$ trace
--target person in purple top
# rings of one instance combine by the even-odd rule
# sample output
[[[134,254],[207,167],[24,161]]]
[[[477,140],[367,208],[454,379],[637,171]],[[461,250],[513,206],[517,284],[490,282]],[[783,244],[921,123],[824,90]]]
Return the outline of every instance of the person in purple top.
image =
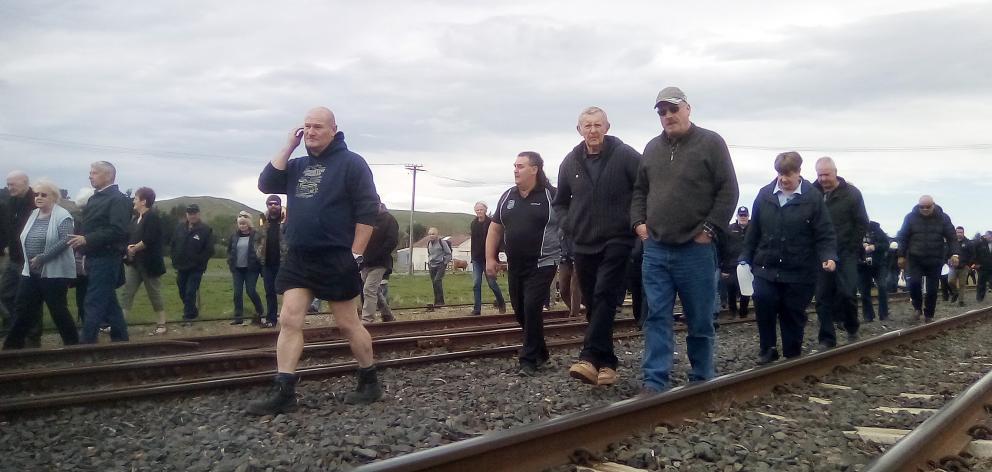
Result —
[[[329,108],[317,107],[307,113],[303,127],[291,130],[285,145],[264,169],[259,178],[259,190],[265,193],[287,195],[287,211],[293,216],[286,221],[287,255],[281,262],[275,283],[277,292],[283,294],[283,304],[279,318],[281,327],[276,349],[278,369],[272,396],[248,404],[247,413],[258,415],[273,415],[294,410],[297,406],[295,390],[299,378],[295,373],[304,344],[302,328],[306,311],[315,297],[330,302],[336,325],[349,342],[359,368],[357,389],[344,397],[347,403],[371,403],[381,398],[382,391],[376,372],[370,335],[360,321],[354,300],[363,291],[359,268],[377,216],[379,200],[370,168],[362,157],[348,149],[343,132],[338,131],[334,114]],[[307,156],[289,159],[301,140],[305,140]]]

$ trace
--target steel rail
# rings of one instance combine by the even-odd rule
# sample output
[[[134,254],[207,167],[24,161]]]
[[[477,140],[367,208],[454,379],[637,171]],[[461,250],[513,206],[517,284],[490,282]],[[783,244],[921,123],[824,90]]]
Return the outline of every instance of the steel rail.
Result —
[[[987,318],[992,312],[992,308],[984,308],[926,324],[894,331],[822,352],[792,360],[721,376],[707,382],[677,388],[664,393],[642,396],[533,424],[494,433],[366,465],[356,469],[368,472],[403,471],[471,471],[475,472],[540,470],[569,463],[576,452],[601,450],[611,443],[628,437],[633,433],[662,423],[675,425],[732,401],[748,401],[771,391],[775,386],[825,374],[840,366],[855,365],[865,358],[916,340],[928,338],[970,322]]]
[[[920,470],[932,470],[948,464],[961,463],[959,455],[973,439],[969,430],[974,426],[988,421],[992,415],[989,409],[992,404],[992,371],[957,396],[900,440],[881,456],[868,465],[867,472],[900,472]]]
[[[0,399],[0,414],[31,410],[48,409],[76,405],[87,405],[99,402],[124,400],[213,389],[228,388],[271,383],[275,370],[271,368],[264,372],[224,376],[205,379],[165,382],[147,385],[100,389],[88,392],[74,392],[40,395],[24,398]],[[515,354],[523,345],[516,345],[416,356],[378,361],[377,365],[381,368],[392,368],[436,363],[462,359],[491,357]],[[296,373],[304,379],[312,379],[349,374],[355,372],[358,367],[356,363],[350,362],[299,368]],[[557,347],[570,346],[583,343],[582,339],[548,341],[548,347]],[[614,339],[624,339],[642,336],[640,333],[623,333],[614,335]]]

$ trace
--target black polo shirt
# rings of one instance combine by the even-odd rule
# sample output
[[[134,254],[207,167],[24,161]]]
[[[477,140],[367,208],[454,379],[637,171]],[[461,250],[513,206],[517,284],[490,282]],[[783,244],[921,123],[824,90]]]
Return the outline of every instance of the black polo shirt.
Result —
[[[504,243],[510,269],[515,263],[524,265],[549,266],[557,264],[560,257],[560,243],[558,233],[557,219],[551,205],[554,196],[550,189],[536,188],[525,198],[521,196],[516,186],[507,190],[500,198],[491,221],[504,227]]]

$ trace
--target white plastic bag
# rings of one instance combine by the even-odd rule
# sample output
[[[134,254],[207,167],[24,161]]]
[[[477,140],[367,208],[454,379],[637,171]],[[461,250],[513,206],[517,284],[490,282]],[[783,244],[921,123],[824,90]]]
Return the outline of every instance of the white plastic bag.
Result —
[[[753,295],[753,275],[750,266],[747,264],[739,264],[737,267],[737,277],[741,295],[749,297]]]
[[[899,276],[897,282],[897,286],[900,288],[906,288],[907,286],[907,282],[905,277],[905,273],[904,271],[900,271]]]

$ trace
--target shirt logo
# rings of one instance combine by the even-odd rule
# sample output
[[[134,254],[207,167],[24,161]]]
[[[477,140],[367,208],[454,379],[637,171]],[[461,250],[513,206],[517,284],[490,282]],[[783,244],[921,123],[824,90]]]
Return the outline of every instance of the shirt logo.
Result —
[[[326,168],[323,164],[316,163],[310,165],[305,168],[297,184],[296,194],[296,198],[306,199],[313,198],[317,192],[322,179],[323,174]]]
[[[511,199],[507,201],[507,208],[508,210],[512,210],[514,208],[515,204],[515,200]]]
[[[196,233],[193,237],[194,240],[199,240],[201,239],[199,235],[197,234]]]

